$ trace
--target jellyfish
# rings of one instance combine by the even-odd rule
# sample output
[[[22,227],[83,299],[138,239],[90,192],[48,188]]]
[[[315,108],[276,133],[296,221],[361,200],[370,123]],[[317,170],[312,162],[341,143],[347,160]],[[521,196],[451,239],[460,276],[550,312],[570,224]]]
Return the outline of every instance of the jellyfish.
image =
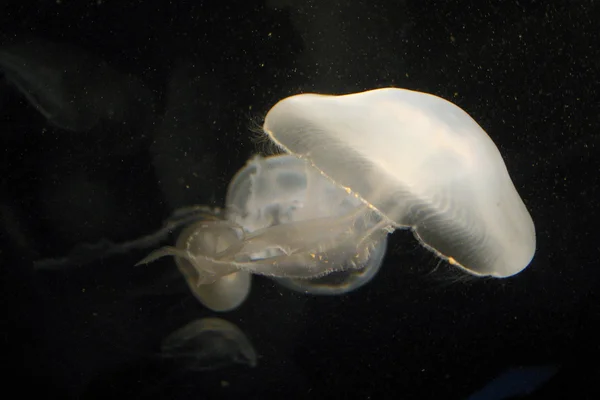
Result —
[[[360,201],[332,183],[303,160],[291,155],[276,155],[264,158],[256,155],[235,176],[229,184],[226,200],[226,218],[241,226],[247,233],[272,226],[297,221],[330,216],[341,216],[360,205]],[[338,295],[353,291],[363,286],[374,278],[382,265],[387,245],[385,236],[374,248],[365,265],[355,268],[344,268],[319,278],[310,279],[286,278],[273,278],[276,282],[289,289],[306,294],[319,295]],[[267,258],[274,255],[266,252],[259,257]]]
[[[257,355],[253,346],[244,333],[235,324],[219,318],[203,318],[192,322],[173,332],[163,340],[161,347],[161,357],[185,360],[189,361],[188,368],[194,371],[212,370],[229,366],[235,364],[240,364],[255,367],[257,363]]]
[[[175,262],[194,296],[205,306],[213,311],[222,312],[231,311],[239,307],[246,300],[251,288],[251,276],[250,272],[233,268],[222,267],[218,272],[218,276],[213,279],[207,279],[205,274],[217,275],[209,262],[202,261],[214,257],[229,247],[239,242],[236,232],[220,219],[218,209],[211,211],[207,209],[203,213],[197,216],[198,220],[185,227],[179,235],[175,247],[164,247],[152,253],[138,264],[142,264],[166,255],[175,255]],[[191,261],[189,257],[177,257],[180,251],[200,256]]]
[[[263,129],[268,138],[279,148],[304,160],[337,185],[358,198],[365,207],[359,206],[360,212],[351,211],[338,219],[359,219],[362,213],[374,213],[376,217],[367,217],[377,222],[361,234],[339,237],[340,240],[354,240],[359,246],[376,232],[390,232],[398,228],[410,229],[421,244],[439,257],[471,274],[479,276],[507,277],[517,274],[529,265],[535,252],[536,241],[534,224],[508,173],[500,152],[486,132],[462,109],[450,102],[433,95],[402,89],[384,88],[354,94],[338,96],[303,94],[281,100],[267,113]],[[316,233],[310,228],[301,233],[309,237]]]
[[[187,229],[175,246],[166,246],[152,252],[136,265],[145,264],[165,256],[174,256],[180,265],[184,259],[194,271],[192,282],[201,290],[203,286],[217,283],[224,277],[240,271],[278,278],[293,278],[300,279],[319,278],[336,271],[365,268],[373,256],[384,252],[380,247],[388,232],[385,227],[379,228],[381,217],[344,189],[334,185],[304,161],[298,160],[291,173],[283,171],[282,175],[265,173],[260,167],[249,179],[250,194],[244,210],[237,207],[240,199],[227,200],[226,218],[200,221]],[[302,197],[294,198],[295,183],[287,179],[295,173],[294,168],[304,170],[306,182],[302,186]],[[272,165],[268,162],[263,166],[281,168],[276,161]],[[234,197],[238,195],[234,189],[227,196]],[[272,186],[283,183],[284,187]],[[338,209],[344,211],[343,215],[339,214]],[[238,185],[234,177],[234,188]]]
[[[303,160],[290,155],[279,155],[265,158],[258,156],[252,158],[235,176],[229,184],[224,211],[203,209],[205,215],[196,214],[199,220],[189,225],[181,232],[174,247],[166,246],[155,251],[137,264],[150,262],[164,256],[174,256],[177,266],[196,298],[212,311],[230,311],[241,305],[249,294],[251,283],[251,272],[271,276],[287,288],[304,293],[332,295],[345,293],[361,287],[374,277],[382,264],[388,239],[383,235],[378,242],[366,241],[370,247],[358,256],[354,242],[348,241],[351,251],[345,248],[332,251],[333,257],[327,258],[315,252],[319,245],[316,240],[323,240],[323,247],[338,245],[326,242],[328,232],[339,236],[356,235],[366,229],[355,224],[368,223],[368,218],[356,222],[349,218],[339,218],[362,207],[359,200],[333,184]],[[298,227],[311,230],[322,230],[323,234],[316,238],[302,237],[304,230],[296,231]],[[283,245],[308,246],[307,249],[290,250]],[[341,222],[340,226],[330,231],[328,225]],[[318,264],[326,266],[325,273]]]
[[[298,168],[305,169],[306,186],[298,183],[300,173],[269,174],[269,168],[277,168],[278,162],[255,164],[254,173],[245,184],[234,181],[232,187],[250,185],[249,196],[245,201],[237,200],[235,189],[229,195],[225,219],[198,223],[184,246],[159,248],[139,263],[146,263],[168,254],[187,260],[197,274],[197,285],[211,284],[239,270],[276,278],[309,279],[320,278],[334,272],[365,268],[387,235],[397,229],[410,229],[421,244],[439,257],[471,274],[479,276],[507,277],[517,274],[529,265],[535,252],[535,229],[530,215],[516,190],[497,147],[481,127],[464,111],[454,104],[433,95],[402,89],[388,88],[341,96],[302,94],[279,101],[267,114],[263,130],[274,145],[300,160]],[[212,253],[196,250],[196,239],[218,243]],[[295,198],[295,190],[301,187],[304,195]]]

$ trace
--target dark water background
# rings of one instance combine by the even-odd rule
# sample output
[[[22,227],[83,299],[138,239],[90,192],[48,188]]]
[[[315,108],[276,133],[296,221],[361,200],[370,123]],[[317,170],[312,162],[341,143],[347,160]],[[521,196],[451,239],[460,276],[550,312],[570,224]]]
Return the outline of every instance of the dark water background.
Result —
[[[523,365],[560,364],[559,373],[529,399],[596,399],[599,392],[600,259],[600,148],[598,112],[600,56],[599,5],[593,1],[339,1],[335,0],[207,1],[4,1],[0,6],[0,45],[35,41],[44,43],[26,56],[50,78],[65,65],[82,65],[60,85],[77,88],[89,114],[80,122],[90,129],[63,129],[51,124],[3,77],[0,83],[0,180],[2,343],[3,385],[24,395],[44,393],[45,398],[259,398],[464,399],[507,368]],[[194,204],[222,205],[228,181],[260,147],[252,132],[277,100],[300,92],[349,93],[390,85],[436,94],[459,105],[474,117],[498,145],[514,182],[536,224],[538,250],[530,267],[510,280],[469,279],[439,262],[406,232],[394,233],[382,271],[370,284],[348,295],[331,298],[308,297],[286,290],[259,276],[247,301],[239,309],[223,316],[244,331],[260,355],[257,368],[238,367],[193,374],[154,358],[163,337],[193,319],[214,315],[195,300],[169,260],[140,268],[132,267],[147,251],[132,251],[82,267],[51,271],[33,271],[33,259],[65,256],[77,243],[122,242],[156,231],[174,208]],[[105,104],[97,99],[115,85],[123,90],[123,107],[94,123]],[[97,73],[88,66],[108,66],[112,72]]]

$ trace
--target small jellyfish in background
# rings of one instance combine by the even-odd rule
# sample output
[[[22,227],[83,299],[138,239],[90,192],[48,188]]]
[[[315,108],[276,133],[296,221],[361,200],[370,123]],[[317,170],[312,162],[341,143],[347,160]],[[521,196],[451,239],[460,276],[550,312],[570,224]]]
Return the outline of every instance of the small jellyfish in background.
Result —
[[[165,338],[161,345],[161,356],[165,358],[177,359],[186,362],[188,370],[196,371],[213,370],[239,364],[255,367],[257,363],[257,355],[253,346],[244,333],[235,325],[225,320],[218,318],[205,318],[194,321],[175,331]]]
[[[226,218],[240,225],[248,233],[273,226],[298,221],[332,216],[336,217],[341,216],[360,205],[360,200],[334,184],[309,165],[305,161],[290,155],[278,155],[265,158],[257,156],[250,160],[233,178],[228,188],[226,204]],[[379,271],[386,251],[387,239],[383,238],[374,248],[370,256],[364,265],[353,268],[351,257],[346,261],[349,265],[320,278],[312,279],[274,278],[277,282],[291,290],[314,295],[338,295],[355,290],[370,281]],[[266,253],[259,256],[267,258],[275,254]]]
[[[531,217],[516,190],[497,147],[483,129],[461,108],[441,98],[428,94],[403,89],[385,88],[354,94],[339,96],[304,94],[289,97],[276,104],[267,114],[263,129],[270,139],[280,148],[305,160],[338,185],[359,198],[366,205],[365,212],[374,212],[380,220],[364,237],[380,232],[390,232],[398,228],[410,228],[422,245],[450,263],[478,276],[506,277],[519,273],[532,261],[536,246],[535,228]],[[304,231],[309,236],[315,232]]]

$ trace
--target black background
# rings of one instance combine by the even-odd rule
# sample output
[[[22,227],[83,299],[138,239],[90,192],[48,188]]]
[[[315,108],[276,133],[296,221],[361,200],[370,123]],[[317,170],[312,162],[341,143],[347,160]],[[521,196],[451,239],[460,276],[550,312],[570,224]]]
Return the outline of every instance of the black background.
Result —
[[[162,1],[3,1],[0,7],[2,45],[37,38],[67,44],[107,62],[113,69],[142,79],[151,97],[143,114],[132,114],[125,124],[105,124],[87,132],[71,132],[51,126],[7,81],[0,82],[0,198],[2,230],[2,355],[6,390],[14,387],[22,395],[42,392],[46,398],[315,398],[464,399],[510,366],[560,364],[559,373],[531,398],[598,398],[600,311],[599,280],[600,236],[596,233],[600,218],[598,88],[600,59],[597,3],[593,1],[384,1],[295,0]],[[169,259],[139,269],[131,266],[148,252],[144,249],[104,259],[84,267],[34,272],[33,259],[64,256],[78,243],[93,243],[103,238],[119,243],[156,231],[175,207],[196,204],[221,205],[229,179],[260,148],[255,132],[267,110],[281,98],[302,92],[349,93],[390,85],[436,94],[461,106],[485,129],[499,147],[514,182],[536,224],[538,252],[528,269],[508,280],[471,279],[439,262],[406,232],[393,233],[383,269],[369,285],[348,295],[332,298],[307,297],[283,289],[267,279],[255,276],[251,297],[237,310],[222,316],[244,330],[260,355],[256,369],[238,367],[194,374],[156,357],[161,339],[175,329],[197,318],[213,315],[193,298]],[[163,170],[155,169],[152,154],[174,142]],[[168,107],[169,86],[178,92],[177,107]],[[54,52],[50,60],[60,65],[66,54]],[[40,54],[32,54],[32,63],[48,62]]]

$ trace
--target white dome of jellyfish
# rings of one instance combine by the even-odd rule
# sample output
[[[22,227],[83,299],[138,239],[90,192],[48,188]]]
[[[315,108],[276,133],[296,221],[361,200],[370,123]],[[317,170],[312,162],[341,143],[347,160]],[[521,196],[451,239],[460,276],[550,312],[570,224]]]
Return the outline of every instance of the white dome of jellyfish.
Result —
[[[226,200],[226,218],[241,226],[249,233],[272,226],[294,222],[326,217],[340,217],[362,204],[359,200],[334,184],[303,160],[291,155],[277,155],[265,158],[258,156],[250,160],[247,165],[236,174],[229,185]],[[334,271],[320,278],[308,279],[286,278],[272,278],[277,282],[291,290],[314,295],[340,295],[354,290],[369,282],[379,272],[386,250],[387,238],[383,237],[373,248],[369,257],[363,265],[355,266],[351,258],[347,259],[348,265],[341,268],[333,267]],[[260,256],[266,258],[276,255],[279,249],[267,249]]]
[[[305,160],[338,185],[360,198],[370,212],[375,212],[381,221],[372,228],[372,235],[400,228],[410,228],[420,243],[440,257],[474,275],[483,276],[506,277],[519,273],[530,264],[536,249],[535,229],[532,219],[511,180],[501,155],[490,137],[465,111],[448,101],[432,95],[403,89],[385,88],[354,94],[339,96],[304,94],[293,96],[280,101],[268,112],[263,130],[275,144],[285,151]]]
[[[342,271],[346,274],[338,288],[338,293],[356,288],[372,277],[381,264],[385,251],[387,234],[399,228],[411,229],[421,244],[441,258],[471,274],[481,276],[509,277],[526,268],[534,255],[536,242],[533,222],[511,180],[499,151],[487,134],[469,115],[457,106],[433,95],[400,89],[379,89],[361,93],[341,96],[302,94],[279,101],[266,115],[264,130],[269,138],[289,155],[253,159],[232,179],[227,196],[225,218],[197,222],[184,230],[175,247],[165,247],[154,252],[139,263],[146,263],[166,255],[172,255],[200,301],[215,311],[231,310],[243,302],[250,289],[250,273],[268,276],[295,290],[318,293],[326,286],[314,280]]]

